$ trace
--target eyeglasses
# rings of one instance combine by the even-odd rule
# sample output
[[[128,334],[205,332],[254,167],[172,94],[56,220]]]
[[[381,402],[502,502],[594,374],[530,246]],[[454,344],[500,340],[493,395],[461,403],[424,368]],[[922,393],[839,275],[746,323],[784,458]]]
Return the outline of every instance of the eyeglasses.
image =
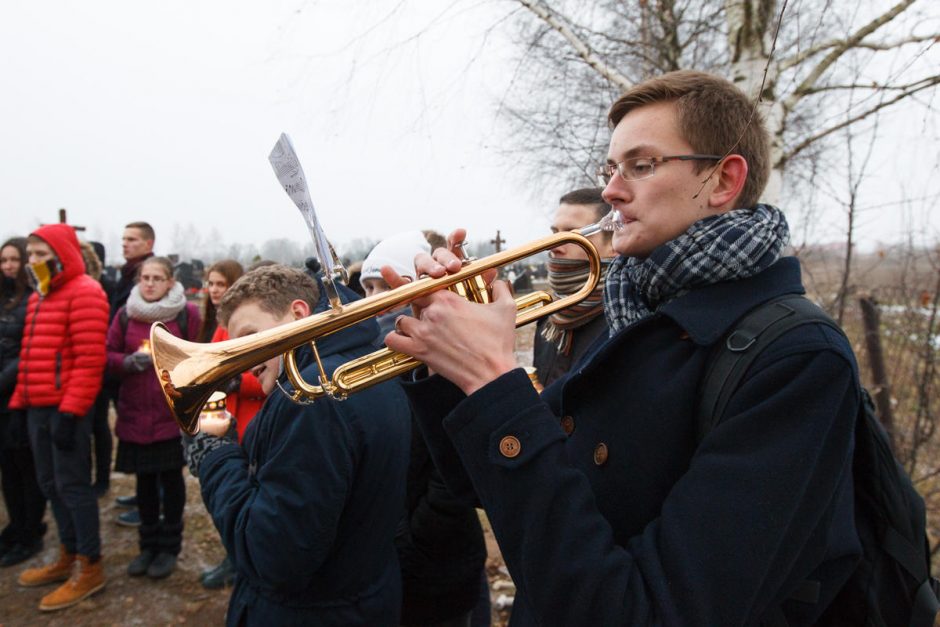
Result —
[[[653,176],[656,164],[662,164],[672,161],[693,161],[697,160],[714,161],[720,161],[723,157],[714,155],[707,155],[694,154],[690,155],[679,155],[655,157],[635,157],[614,164],[608,163],[598,167],[596,173],[598,183],[602,186],[607,186],[615,172],[619,173],[622,179],[628,181],[643,180]]]

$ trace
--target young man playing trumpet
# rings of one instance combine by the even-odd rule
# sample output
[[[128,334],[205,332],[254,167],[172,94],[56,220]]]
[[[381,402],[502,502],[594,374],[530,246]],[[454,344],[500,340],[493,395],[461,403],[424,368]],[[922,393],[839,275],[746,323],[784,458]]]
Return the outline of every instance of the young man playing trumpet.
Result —
[[[290,389],[277,356],[252,368],[268,399],[246,430],[241,447],[233,436],[231,421],[204,422],[189,448],[191,470],[199,477],[203,498],[238,573],[227,616],[227,625],[398,625],[401,591],[394,537],[403,509],[411,420],[408,404],[397,381],[375,385],[341,403],[325,397],[306,405],[295,404],[276,389],[278,384]],[[315,281],[299,270],[276,265],[259,268],[242,276],[226,293],[219,305],[219,321],[234,339],[279,326],[330,307]],[[341,364],[372,351],[379,330],[375,320],[368,320],[317,341],[319,354],[328,373]],[[315,381],[317,370],[308,347],[298,350],[298,361],[308,381]]]
[[[712,348],[744,313],[776,296],[803,292],[797,259],[780,256],[788,240],[788,224],[779,209],[758,202],[769,172],[768,136],[752,102],[728,81],[698,72],[674,72],[634,86],[613,105],[609,117],[613,130],[606,163],[598,172],[606,185],[603,194],[624,225],[612,238],[617,254],[606,279],[604,302],[611,331],[565,376],[538,396],[514,358],[515,305],[505,283],[493,283],[494,303],[480,306],[442,290],[414,301],[415,317],[402,318],[385,340],[390,348],[416,356],[437,374],[409,384],[408,392],[424,436],[452,489],[482,501],[518,590],[512,625],[755,625],[774,617],[796,625],[815,624],[853,570],[861,551],[853,516],[852,450],[859,395],[855,359],[844,337],[820,323],[807,324],[787,332],[763,352],[733,395],[720,423],[698,443],[695,420],[699,388]],[[417,259],[417,271],[437,276],[459,269],[458,247],[464,231],[451,235],[451,247]],[[815,594],[795,598],[809,581]]]

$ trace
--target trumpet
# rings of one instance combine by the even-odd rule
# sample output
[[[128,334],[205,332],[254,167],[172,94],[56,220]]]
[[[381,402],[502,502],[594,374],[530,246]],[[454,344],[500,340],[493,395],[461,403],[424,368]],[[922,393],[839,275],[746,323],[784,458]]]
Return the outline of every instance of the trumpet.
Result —
[[[190,342],[172,335],[163,323],[152,324],[150,339],[153,363],[164,395],[174,417],[182,430],[191,435],[198,431],[199,414],[210,395],[229,379],[277,355],[284,355],[284,368],[294,390],[288,394],[294,402],[308,402],[326,396],[341,400],[356,392],[409,371],[421,365],[420,361],[410,356],[384,348],[341,365],[329,376],[324,370],[316,346],[317,340],[438,290],[449,289],[474,302],[485,303],[491,299],[482,274],[564,244],[575,244],[587,253],[589,265],[588,279],[579,291],[556,300],[547,292],[539,291],[516,298],[516,327],[576,304],[592,293],[600,278],[600,257],[595,247],[587,238],[602,229],[599,222],[576,231],[555,233],[521,246],[468,262],[458,272],[438,278],[425,277],[387,292],[353,302],[274,328],[240,338],[209,344]],[[318,384],[311,384],[303,378],[298,368],[294,351],[309,343],[318,369]]]

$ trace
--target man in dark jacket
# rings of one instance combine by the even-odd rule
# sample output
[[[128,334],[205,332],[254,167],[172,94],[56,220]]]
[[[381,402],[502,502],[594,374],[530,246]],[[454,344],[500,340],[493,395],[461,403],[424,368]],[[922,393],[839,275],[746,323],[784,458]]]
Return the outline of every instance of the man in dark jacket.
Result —
[[[436,463],[455,493],[480,497],[518,590],[513,610],[513,625],[756,625],[775,617],[791,624],[814,624],[849,576],[862,553],[853,514],[852,451],[860,392],[853,352],[841,335],[822,324],[807,324],[787,332],[763,351],[731,398],[720,424],[698,442],[695,419],[700,387],[712,349],[747,311],[779,295],[803,292],[797,260],[780,257],[789,233],[781,211],[758,202],[769,174],[769,140],[754,104],[730,82],[704,73],[684,71],[667,74],[632,87],[612,107],[609,117],[613,130],[606,164],[599,169],[606,199],[617,212],[613,246],[619,255],[610,267],[605,288],[605,314],[612,330],[570,373],[537,396],[513,354],[515,305],[504,283],[493,284],[494,303],[480,306],[442,290],[415,302],[417,317],[402,318],[385,340],[391,348],[415,355],[440,375],[409,383],[409,396]],[[433,258],[420,258],[417,271],[439,276],[460,266],[456,254],[440,248]],[[450,238],[454,245],[465,236],[460,230]]]
[[[85,267],[74,228],[65,224],[52,224],[38,228],[27,238],[28,268],[34,289],[28,304],[16,386],[9,407],[26,411],[30,444],[33,451],[38,481],[52,507],[61,543],[58,560],[50,565],[26,570],[19,577],[20,585],[30,587],[65,581],[63,585],[42,598],[39,608],[45,611],[62,609],[75,604],[104,587],[105,578],[102,566],[98,503],[91,484],[90,439],[93,403],[100,389],[105,362],[104,340],[107,329],[108,305],[104,292],[98,282],[85,274]]]
[[[122,236],[122,252],[126,263],[121,267],[119,280],[110,296],[111,311],[110,315],[112,319],[120,307],[124,306],[132,289],[136,283],[138,268],[146,259],[153,256],[153,250],[155,239],[155,231],[149,223],[141,221],[127,223]]]
[[[122,237],[122,253],[126,263],[121,267],[119,280],[112,288],[109,294],[110,309],[109,323],[125,304],[137,280],[137,273],[142,263],[154,255],[155,232],[152,226],[144,221],[135,221],[126,225]],[[104,452],[103,446],[99,448],[98,444],[102,412],[106,419],[108,401],[113,401],[116,408],[120,381],[106,374],[100,399],[96,403],[96,452]],[[134,509],[118,515],[117,523],[128,526],[138,526],[140,522],[139,512]],[[136,496],[122,496],[117,498],[117,505],[124,506],[136,507]],[[99,495],[105,493],[109,485],[109,479],[105,482],[103,473],[98,480],[96,490]],[[110,455],[108,461],[110,466]]]
[[[220,429],[204,420],[189,449],[192,470],[200,479],[203,498],[238,572],[226,620],[229,625],[397,626],[401,594],[399,568],[394,543],[395,529],[402,515],[410,433],[410,415],[406,399],[397,381],[376,385],[340,403],[325,397],[307,405],[295,404],[275,389],[279,384],[290,389],[277,356],[253,368],[268,399],[247,429],[241,446],[228,437],[217,437],[230,427],[228,421]],[[219,307],[219,320],[234,338],[268,330],[330,307],[312,279],[299,270],[276,265],[259,268],[242,276],[226,293]],[[326,372],[347,361],[373,351],[378,329],[373,319],[329,336],[316,343]],[[302,368],[309,381],[316,381],[316,364]],[[311,355],[300,353],[301,366]]]
[[[539,381],[546,387],[566,373],[579,360],[598,337],[607,333],[608,327],[603,311],[603,285],[609,265],[615,255],[611,243],[612,237],[610,231],[602,231],[589,237],[602,259],[602,276],[594,293],[578,303],[539,320],[536,329],[533,351],[533,364]],[[585,188],[572,191],[562,196],[551,225],[551,231],[555,233],[576,230],[597,222],[606,216],[611,209],[601,196],[602,188]],[[575,244],[563,244],[549,250],[548,279],[554,296],[563,297],[574,293],[584,285],[589,271],[587,253]]]

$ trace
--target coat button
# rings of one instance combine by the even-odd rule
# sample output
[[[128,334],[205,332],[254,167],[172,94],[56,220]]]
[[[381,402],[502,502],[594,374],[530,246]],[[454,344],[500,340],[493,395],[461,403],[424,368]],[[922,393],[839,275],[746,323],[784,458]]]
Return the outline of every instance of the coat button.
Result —
[[[514,436],[504,436],[500,441],[499,445],[500,453],[505,457],[510,458],[514,458],[520,454],[521,450],[521,445],[519,440]]]
[[[599,443],[595,448],[593,458],[596,465],[600,466],[605,464],[608,458],[608,449],[606,443]]]
[[[561,419],[560,423],[563,430],[567,435],[571,435],[575,427],[575,423],[573,417],[568,414]]]

